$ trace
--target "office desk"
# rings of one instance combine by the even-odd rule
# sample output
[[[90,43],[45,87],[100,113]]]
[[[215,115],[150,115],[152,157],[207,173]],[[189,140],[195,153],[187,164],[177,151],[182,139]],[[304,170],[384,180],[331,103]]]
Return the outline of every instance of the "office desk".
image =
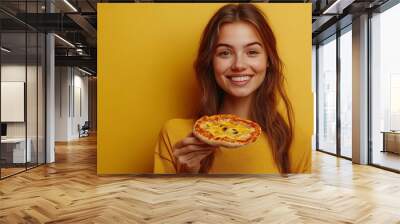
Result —
[[[27,138],[27,142],[26,153],[25,155],[25,138],[7,138],[5,139],[1,139],[1,156],[6,162],[7,163],[20,163],[31,162],[31,146],[32,142],[30,138]]]
[[[395,153],[400,154],[400,132],[391,131],[388,131],[384,132],[380,132],[383,133],[383,151],[381,152],[391,152]]]

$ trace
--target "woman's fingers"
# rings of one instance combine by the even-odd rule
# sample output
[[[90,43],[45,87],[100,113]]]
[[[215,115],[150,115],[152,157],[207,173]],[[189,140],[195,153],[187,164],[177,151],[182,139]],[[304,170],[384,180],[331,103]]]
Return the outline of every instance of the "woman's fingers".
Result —
[[[175,148],[181,148],[187,145],[191,145],[208,146],[212,146],[208,144],[201,141],[195,137],[187,137],[177,143],[175,146]]]
[[[179,161],[180,164],[184,164],[188,167],[190,168],[193,167],[200,167],[200,162],[206,157],[212,153],[212,151],[197,151],[199,152],[194,152],[178,157]]]
[[[209,149],[211,150],[205,150],[193,152],[187,154],[188,156],[188,160],[190,160],[198,158],[202,157],[201,158],[200,160],[206,156],[211,155],[209,154],[213,153],[213,149]]]
[[[215,152],[216,147],[203,142],[198,139],[191,133],[186,137],[174,145],[173,150],[173,155],[178,162],[178,163],[189,169],[186,171],[194,172],[198,172],[201,166],[200,164],[203,159],[209,155]]]
[[[176,148],[173,153],[175,157],[180,157],[178,156],[189,154],[195,152],[199,152],[203,151],[207,152],[211,152],[216,148],[214,147],[201,147],[194,145],[188,145],[188,146],[181,148]]]

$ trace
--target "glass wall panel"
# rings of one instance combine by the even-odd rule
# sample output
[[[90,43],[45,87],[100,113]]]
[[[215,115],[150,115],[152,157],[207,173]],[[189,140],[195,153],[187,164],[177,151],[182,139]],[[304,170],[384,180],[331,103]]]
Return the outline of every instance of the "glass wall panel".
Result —
[[[350,158],[352,157],[352,34],[351,29],[341,35],[340,40],[340,117],[341,125],[340,123],[341,130],[340,134],[341,144],[341,156],[344,156]]]
[[[26,76],[27,72],[26,59],[26,32],[16,32],[4,33],[4,31],[1,35],[1,62],[1,104],[0,108],[1,112],[2,136],[1,143],[1,172],[2,178],[22,171],[26,169],[26,162],[30,162],[31,152],[26,140],[26,112],[25,108],[26,90]]]
[[[1,103],[0,107],[1,115],[1,135],[2,137],[0,147],[0,178],[4,178],[11,175],[36,166],[45,163],[45,63],[46,56],[45,47],[46,42],[44,33],[29,25],[16,18],[24,15],[24,13],[44,13],[44,0],[40,1],[0,1],[0,7],[11,13],[7,14],[0,11],[0,37],[1,53],[0,62],[1,70],[0,81]],[[33,19],[39,18],[34,16],[29,21]]]
[[[334,36],[323,43],[319,45],[318,52],[318,122],[318,149],[321,150],[332,153],[336,153],[336,37]]]
[[[27,141],[30,145],[31,151],[31,161],[27,163],[28,169],[32,167],[37,166],[38,162],[38,40],[38,34],[35,30],[27,28],[27,33],[27,109]],[[38,13],[38,8],[39,6],[37,1],[29,1],[26,10],[27,13]],[[31,22],[37,23],[37,17],[31,18]]]
[[[37,34],[38,33],[29,31],[27,34],[27,60],[27,104],[27,141],[29,145],[31,153],[30,162],[27,164],[29,168],[37,165],[37,161],[38,153],[37,155],[38,147],[37,135],[38,129],[37,119],[38,113],[37,101],[38,95],[38,90],[37,86],[38,72],[37,64],[38,60],[37,43],[38,39]]]
[[[400,3],[384,12],[373,16],[371,20],[372,40],[372,56],[371,91],[371,115],[372,159],[372,163],[378,165],[397,170],[400,170],[400,76],[400,65],[399,61],[400,43],[400,33],[397,27],[400,20]]]
[[[45,62],[46,58],[45,45],[45,36],[43,33],[39,33],[38,36],[38,75],[37,79],[38,85],[38,106],[37,104],[38,110],[38,137],[37,135],[38,141],[38,164],[42,164],[45,163],[45,86],[46,88],[45,81],[46,81],[45,76]]]

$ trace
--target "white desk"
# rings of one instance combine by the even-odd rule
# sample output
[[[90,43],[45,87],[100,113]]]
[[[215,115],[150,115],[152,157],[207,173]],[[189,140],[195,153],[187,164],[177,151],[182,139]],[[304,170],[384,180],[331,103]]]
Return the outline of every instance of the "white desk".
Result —
[[[12,150],[12,163],[20,163],[31,162],[31,146],[32,142],[30,138],[27,138],[27,146],[26,155],[25,152],[25,138],[8,138],[4,139],[1,139],[2,148],[2,152],[10,149],[8,147],[13,147]],[[3,147],[7,147],[6,149],[3,149]],[[27,158],[27,161],[24,160]]]

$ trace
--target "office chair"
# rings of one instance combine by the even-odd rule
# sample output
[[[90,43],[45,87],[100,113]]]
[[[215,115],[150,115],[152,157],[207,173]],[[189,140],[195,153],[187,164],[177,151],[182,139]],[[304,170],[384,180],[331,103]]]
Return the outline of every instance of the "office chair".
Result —
[[[79,132],[79,138],[82,137],[86,137],[90,134],[88,132],[90,128],[89,121],[85,121],[84,125],[81,128],[79,124],[78,126]]]

